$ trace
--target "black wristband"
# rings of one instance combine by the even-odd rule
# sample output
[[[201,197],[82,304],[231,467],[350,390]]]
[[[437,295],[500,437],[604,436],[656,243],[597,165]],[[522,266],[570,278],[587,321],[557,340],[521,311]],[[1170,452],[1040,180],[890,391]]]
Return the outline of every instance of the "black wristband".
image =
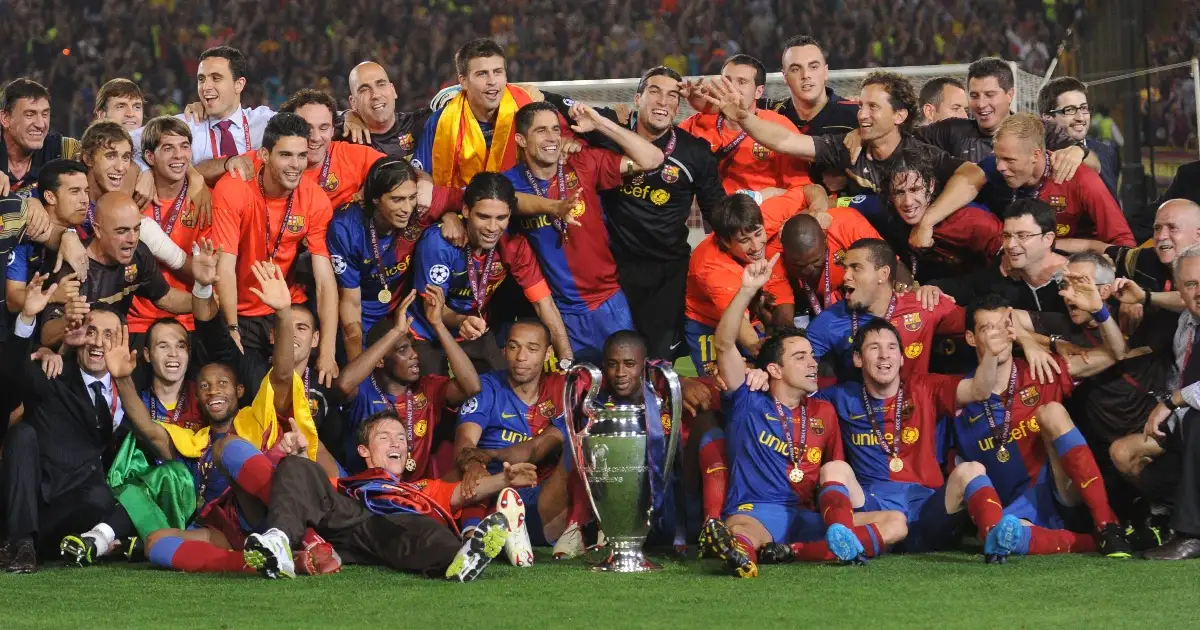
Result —
[[[1141,304],[1145,307],[1150,307],[1152,302],[1152,292],[1147,289],[1144,292],[1145,296]]]

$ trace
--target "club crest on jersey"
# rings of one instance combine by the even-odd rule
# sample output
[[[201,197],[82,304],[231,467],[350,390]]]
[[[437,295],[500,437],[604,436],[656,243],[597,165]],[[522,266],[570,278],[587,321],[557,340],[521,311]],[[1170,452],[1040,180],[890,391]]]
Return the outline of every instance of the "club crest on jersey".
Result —
[[[914,412],[915,406],[913,401],[909,399],[906,399],[903,406],[901,410],[901,416],[902,420],[909,419],[911,418]]]
[[[311,413],[316,414],[318,411],[318,401],[313,398],[308,398],[308,404]]]
[[[189,228],[195,227],[197,222],[197,213],[193,207],[189,207],[189,209],[183,213],[180,219],[181,224]],[[1,224],[0,228],[2,228]]]
[[[124,267],[124,275],[123,275],[125,282],[132,282],[136,279],[138,271],[138,267],[136,263],[128,265]]]
[[[539,404],[537,410],[544,418],[552,418],[556,415],[554,402],[550,400],[546,400]]]
[[[577,188],[579,184],[578,179],[577,173],[573,172],[566,173],[566,186],[570,189]]]
[[[1063,224],[1056,224],[1055,230],[1055,234],[1060,237],[1063,237],[1069,234],[1070,230],[1070,226]]]
[[[413,242],[417,241],[421,237],[422,230],[420,225],[410,224],[402,231],[402,237],[406,240]]]
[[[665,205],[670,199],[670,193],[662,189],[655,189],[650,195],[651,202],[658,206]]]
[[[335,173],[329,172],[321,187],[327,192],[333,192],[337,190],[340,184],[340,181]]]
[[[916,443],[920,436],[919,430],[915,427],[904,427],[901,431],[901,440],[903,444],[910,445]]]
[[[703,365],[703,371],[706,376],[714,376],[717,371],[717,366],[715,362],[705,362]]]
[[[498,276],[504,272],[504,263],[497,260],[493,262],[490,273],[494,277]]]
[[[1067,206],[1067,200],[1065,196],[1057,195],[1050,195],[1047,201],[1048,205],[1055,208],[1057,212],[1064,210]]]
[[[772,152],[766,147],[755,141],[752,148],[752,153],[756,160],[765,160],[769,158]]]
[[[915,342],[905,347],[905,357],[911,360],[920,356],[923,351],[923,344],[920,342]]]
[[[294,216],[296,215],[288,217],[286,226],[288,231],[294,234],[300,233],[303,229],[305,225],[305,221],[303,216]]]
[[[422,393],[418,393],[414,398],[414,405],[416,409],[423,409],[427,406],[428,402],[426,396]]]
[[[415,140],[412,133],[407,133],[402,135],[398,139],[398,144],[401,149],[406,152],[412,151],[415,145]]]
[[[680,172],[678,167],[673,165],[666,165],[662,167],[661,173],[661,177],[664,182],[669,184],[678,181]]]
[[[422,418],[415,425],[413,430],[415,436],[419,438],[424,437],[427,431],[428,425],[426,419]]]
[[[834,263],[840,266],[842,265],[845,257],[845,249],[838,249],[833,255],[833,259]]]
[[[423,491],[428,485],[428,480],[423,479],[418,481],[414,482],[414,484],[418,489]]]
[[[921,329],[923,322],[919,312],[904,314],[902,322],[905,329],[911,332],[915,332]]]
[[[1023,404],[1028,407],[1033,407],[1037,405],[1040,400],[1040,394],[1036,386],[1031,385],[1019,391],[1019,396]]]
[[[664,432],[669,435],[671,430],[671,418],[670,414],[663,412],[660,419],[662,428]]]
[[[814,464],[820,464],[822,456],[821,450],[815,447],[811,447],[807,449],[805,456],[808,462]]]
[[[813,418],[810,423],[810,429],[813,431],[814,435],[821,436],[825,433],[825,427],[823,421],[819,418]]]

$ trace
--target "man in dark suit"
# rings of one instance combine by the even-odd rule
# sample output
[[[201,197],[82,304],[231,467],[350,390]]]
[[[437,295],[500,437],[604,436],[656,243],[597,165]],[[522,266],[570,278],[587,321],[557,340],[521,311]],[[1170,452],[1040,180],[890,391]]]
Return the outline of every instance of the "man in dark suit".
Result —
[[[29,341],[34,333],[36,317],[42,312],[58,284],[42,289],[46,276],[37,276],[30,282],[25,303],[12,337],[0,346],[0,363],[7,372],[8,385],[23,393],[26,408],[25,419],[11,429],[4,446],[0,478],[2,484],[6,539],[0,549],[0,559],[11,573],[31,573],[36,571],[38,550],[45,556],[55,552],[54,546],[66,533],[85,530],[98,522],[128,523],[128,516],[115,500],[105,478],[116,446],[128,430],[122,423],[124,413],[105,365],[103,343],[121,329],[122,322],[115,313],[99,310],[84,314],[82,324],[70,331],[64,343],[72,348],[58,378],[48,379],[38,364],[31,360]]]

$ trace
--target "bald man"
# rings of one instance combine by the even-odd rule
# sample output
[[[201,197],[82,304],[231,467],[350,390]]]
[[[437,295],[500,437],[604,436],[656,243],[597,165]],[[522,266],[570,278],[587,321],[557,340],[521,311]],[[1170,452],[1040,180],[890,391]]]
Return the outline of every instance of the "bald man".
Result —
[[[44,345],[55,347],[62,341],[67,328],[76,326],[93,307],[116,312],[123,320],[135,295],[147,299],[160,308],[171,313],[182,314],[191,312],[191,295],[167,284],[150,249],[139,241],[142,216],[138,207],[130,196],[120,192],[109,192],[96,202],[94,232],[86,247],[88,262],[87,278],[78,286],[78,297],[69,304],[52,303],[46,310],[41,339]],[[58,280],[76,271],[65,264],[53,279]],[[50,274],[55,261],[48,256],[41,272]]]
[[[841,263],[845,250],[855,241],[865,238],[880,238],[878,233],[858,211],[847,207],[834,207],[823,213],[795,215],[785,222],[778,239],[768,243],[767,258],[781,249],[783,265],[796,299],[794,321],[796,327],[807,327],[809,320],[842,298],[840,289],[844,274]]]
[[[432,112],[427,106],[412,112],[396,112],[397,92],[386,71],[380,64],[370,61],[359,63],[351,70],[348,80],[350,93],[349,98],[351,109],[345,112],[346,117],[358,117],[369,133],[368,143],[377,150],[394,159],[411,160],[426,120]],[[338,139],[349,139],[342,136],[343,131],[339,131]]]

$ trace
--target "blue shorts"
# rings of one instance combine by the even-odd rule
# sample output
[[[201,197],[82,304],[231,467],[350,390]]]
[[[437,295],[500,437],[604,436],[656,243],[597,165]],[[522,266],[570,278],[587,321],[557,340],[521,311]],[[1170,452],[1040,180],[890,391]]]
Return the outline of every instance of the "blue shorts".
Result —
[[[898,511],[904,514],[908,522],[908,535],[898,546],[901,550],[912,552],[926,552],[952,546],[961,528],[969,519],[966,509],[953,514],[947,514],[945,508],[945,487],[933,490],[916,483],[898,482],[879,482],[863,487],[865,503],[857,512]]]
[[[824,535],[826,527],[820,514],[815,511],[803,509],[796,505],[786,505],[770,503],[745,503],[736,506],[731,510],[727,508],[723,516],[724,520],[734,515],[748,516],[758,521],[771,535],[773,542],[781,543],[804,542],[821,539]]]
[[[713,375],[716,371],[715,349],[713,337],[715,330],[712,326],[705,325],[689,318],[684,319],[684,334],[690,357],[699,376]]]
[[[1050,463],[1047,461],[1037,481],[1022,494],[1005,506],[1004,513],[1029,522],[1035,526],[1051,529],[1065,529],[1078,532],[1089,532],[1094,529],[1090,514],[1085,505],[1067,506],[1058,493],[1051,471]]]
[[[603,359],[603,347],[605,342],[613,333],[623,330],[635,330],[629,305],[622,291],[619,290],[594,310],[578,314],[560,313],[570,341],[576,362],[584,361],[600,365]]]

